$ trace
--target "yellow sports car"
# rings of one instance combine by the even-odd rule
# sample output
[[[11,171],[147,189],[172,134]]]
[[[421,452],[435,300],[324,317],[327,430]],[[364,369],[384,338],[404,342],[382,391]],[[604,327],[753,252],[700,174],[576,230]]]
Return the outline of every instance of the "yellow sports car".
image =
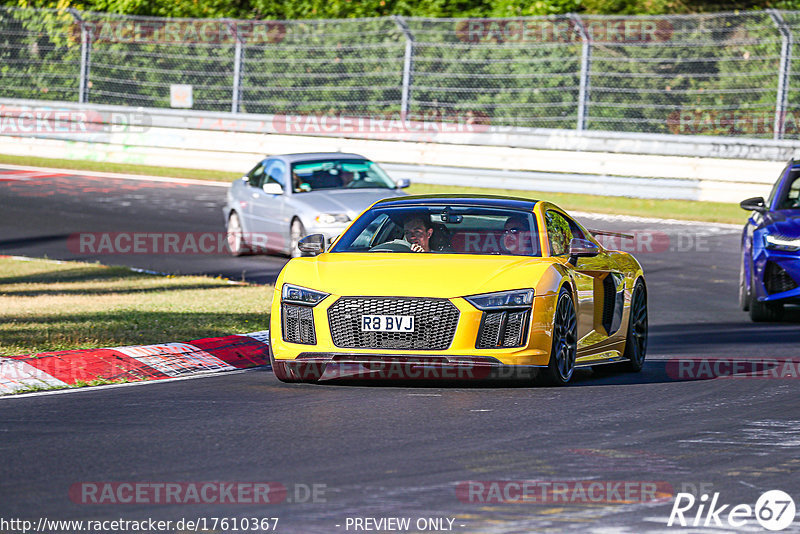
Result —
[[[428,195],[388,199],[375,203],[350,224],[325,252],[323,235],[308,235],[298,245],[306,256],[289,260],[277,279],[271,312],[270,345],[272,367],[277,378],[288,383],[348,378],[429,379],[504,377],[533,379],[555,385],[567,384],[576,368],[616,363],[634,372],[643,367],[647,342],[647,296],[643,269],[629,253],[603,249],[592,234],[557,206],[548,202],[497,196]]]

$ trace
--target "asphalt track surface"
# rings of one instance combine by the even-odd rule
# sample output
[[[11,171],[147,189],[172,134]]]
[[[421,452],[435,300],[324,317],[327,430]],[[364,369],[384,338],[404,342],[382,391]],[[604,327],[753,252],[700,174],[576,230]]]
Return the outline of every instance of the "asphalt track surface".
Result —
[[[783,323],[753,325],[737,307],[739,230],[705,225],[583,217],[583,223],[592,228],[646,232],[662,244],[637,253],[648,278],[650,325],[648,360],[641,374],[601,374],[580,370],[567,388],[552,388],[502,384],[424,384],[292,385],[279,383],[268,369],[191,380],[0,399],[0,514],[3,518],[100,519],[279,517],[278,532],[346,532],[347,518],[375,517],[454,518],[452,532],[608,532],[679,531],[666,525],[674,498],[653,502],[596,502],[573,495],[569,502],[475,502],[456,492],[464,481],[602,481],[655,482],[676,492],[701,488],[708,494],[719,492],[718,504],[753,504],[766,489],[786,490],[800,505],[800,382],[795,378],[719,377],[675,373],[676,362],[694,359],[747,363],[766,358],[790,359],[797,370],[800,315],[793,311]],[[260,282],[271,281],[286,259],[260,257],[237,259],[220,256],[81,256],[67,249],[66,236],[79,231],[222,231],[224,188],[64,176],[27,180],[0,180],[0,253],[91,260],[161,271],[218,274]],[[69,487],[85,481],[144,482],[278,482],[287,488],[289,498],[277,504],[79,504],[69,498]],[[320,484],[316,502],[304,502],[305,488]],[[742,531],[762,531],[753,516]],[[690,524],[698,510],[697,504],[685,514]],[[735,530],[725,522],[728,509],[720,516],[726,532]],[[785,531],[800,532],[797,521]]]

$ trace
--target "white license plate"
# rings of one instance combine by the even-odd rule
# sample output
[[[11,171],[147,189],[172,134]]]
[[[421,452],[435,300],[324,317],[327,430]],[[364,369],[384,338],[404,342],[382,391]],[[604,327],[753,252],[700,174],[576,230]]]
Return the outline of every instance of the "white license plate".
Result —
[[[398,332],[414,332],[415,323],[414,316],[384,315],[361,315],[361,331]]]

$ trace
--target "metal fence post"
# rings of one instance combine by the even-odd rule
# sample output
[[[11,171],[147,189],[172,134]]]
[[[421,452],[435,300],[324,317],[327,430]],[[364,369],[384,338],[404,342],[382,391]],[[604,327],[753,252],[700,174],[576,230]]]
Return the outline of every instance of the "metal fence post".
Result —
[[[244,54],[244,44],[239,34],[235,23],[230,23],[229,27],[235,38],[234,59],[234,66],[233,79],[231,112],[239,114],[242,88],[241,84]]]
[[[79,75],[78,98],[78,103],[83,104],[88,103],[88,84],[90,60],[91,34],[76,8],[68,8],[70,13],[80,26],[81,30],[81,43],[80,58]]]
[[[402,82],[401,105],[401,115],[404,119],[408,117],[410,102],[410,95],[412,80],[413,59],[414,47],[414,38],[403,17],[394,15],[392,17],[395,23],[403,33],[406,39],[404,57],[404,61]]]
[[[579,131],[585,131],[588,115],[589,96],[590,84],[591,56],[591,38],[579,16],[574,14],[569,15],[575,24],[581,36],[582,43],[578,103],[576,129]]]
[[[785,130],[785,118],[787,105],[789,84],[789,77],[791,66],[791,51],[793,42],[793,38],[791,30],[787,25],[779,11],[770,8],[767,12],[781,34],[781,53],[778,77],[778,82],[773,132],[773,139],[778,140],[783,139]]]

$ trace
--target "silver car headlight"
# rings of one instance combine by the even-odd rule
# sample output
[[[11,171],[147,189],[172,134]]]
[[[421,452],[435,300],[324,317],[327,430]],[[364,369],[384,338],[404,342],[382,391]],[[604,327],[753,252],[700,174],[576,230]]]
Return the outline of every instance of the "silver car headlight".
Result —
[[[794,252],[800,250],[800,238],[791,238],[777,235],[765,234],[764,237],[764,246],[769,249]]]
[[[523,289],[482,294],[464,297],[467,301],[480,310],[489,310],[530,307],[533,301],[534,293],[534,289]]]
[[[335,225],[349,222],[351,219],[347,214],[341,213],[325,213],[316,216],[315,220],[318,224],[323,225]]]
[[[326,298],[330,294],[302,287],[289,284],[284,284],[282,291],[282,302],[310,306],[314,306]]]

